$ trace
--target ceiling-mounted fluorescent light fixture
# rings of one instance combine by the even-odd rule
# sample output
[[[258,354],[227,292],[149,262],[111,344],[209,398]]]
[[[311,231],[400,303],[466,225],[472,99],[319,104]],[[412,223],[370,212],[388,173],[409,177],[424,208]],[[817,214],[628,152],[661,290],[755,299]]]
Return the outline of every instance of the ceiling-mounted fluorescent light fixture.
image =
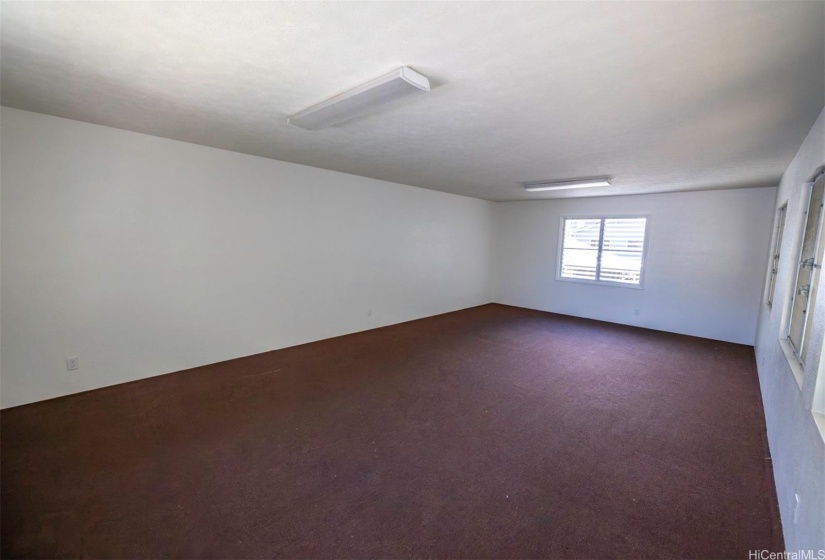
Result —
[[[428,78],[405,66],[378,78],[329,99],[287,118],[288,124],[309,130],[319,130],[346,121],[382,105],[413,95],[429,92],[430,86]]]
[[[560,190],[597,187],[606,187],[611,185],[611,179],[608,177],[597,177],[599,178],[578,179],[553,182],[544,182],[524,183],[525,191],[534,192]]]

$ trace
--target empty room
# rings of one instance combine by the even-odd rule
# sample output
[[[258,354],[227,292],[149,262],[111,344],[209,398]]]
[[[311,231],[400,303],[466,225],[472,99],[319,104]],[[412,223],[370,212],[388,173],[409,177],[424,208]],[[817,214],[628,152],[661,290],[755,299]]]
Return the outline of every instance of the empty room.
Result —
[[[825,285],[821,290],[825,243],[825,1],[651,2],[75,2],[2,0],[0,8],[0,550],[2,558],[221,559],[674,559],[825,560]]]

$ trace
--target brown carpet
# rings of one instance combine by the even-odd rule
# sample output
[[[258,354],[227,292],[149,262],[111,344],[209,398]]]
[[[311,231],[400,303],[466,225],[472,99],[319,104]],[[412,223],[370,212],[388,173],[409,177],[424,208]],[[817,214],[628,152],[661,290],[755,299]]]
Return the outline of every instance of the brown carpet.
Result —
[[[751,347],[489,304],[475,308],[2,411],[2,553],[4,557],[419,558],[748,558],[748,549],[783,549],[753,351]]]

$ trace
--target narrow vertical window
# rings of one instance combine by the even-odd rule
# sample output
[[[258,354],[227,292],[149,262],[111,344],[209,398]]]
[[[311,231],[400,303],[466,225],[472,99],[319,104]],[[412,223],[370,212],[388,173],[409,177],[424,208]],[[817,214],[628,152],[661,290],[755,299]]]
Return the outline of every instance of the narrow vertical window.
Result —
[[[778,209],[777,216],[777,223],[775,237],[773,247],[771,264],[770,269],[767,299],[766,303],[768,307],[772,307],[780,258],[781,245],[784,229],[787,206],[787,203]]]
[[[604,217],[602,218],[564,218],[563,223],[562,245],[559,266],[559,279],[575,280],[611,284],[634,285],[641,286],[644,258],[646,225],[647,219],[643,217],[620,218]]]
[[[804,216],[804,230],[792,303],[788,335],[788,339],[792,346],[800,362],[804,362],[807,351],[807,339],[810,333],[810,324],[816,292],[818,273],[821,268],[822,257],[820,243],[823,208],[823,196],[825,192],[825,176],[821,176],[814,184],[811,189],[806,212]]]

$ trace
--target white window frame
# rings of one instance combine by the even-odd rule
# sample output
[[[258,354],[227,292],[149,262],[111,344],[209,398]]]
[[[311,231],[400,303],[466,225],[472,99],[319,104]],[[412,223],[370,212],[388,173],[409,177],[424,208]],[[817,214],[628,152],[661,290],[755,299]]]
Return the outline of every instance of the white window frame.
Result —
[[[594,285],[635,289],[644,289],[648,257],[651,220],[649,214],[639,213],[632,214],[598,214],[576,215],[565,215],[560,218],[557,254],[556,261],[556,281],[579,283]],[[630,219],[632,218],[645,218],[645,232],[641,254],[641,266],[639,284],[631,284],[605,280],[593,280],[561,277],[564,246],[564,234],[565,220],[578,219]],[[603,241],[600,234],[600,239],[598,251],[601,255]]]
[[[775,215],[777,220],[773,233],[772,252],[770,256],[765,302],[767,307],[771,310],[776,297],[776,282],[778,277],[778,273],[782,247],[781,246],[785,236],[785,224],[787,219],[788,201],[786,201],[777,208]]]
[[[812,180],[806,187],[798,235],[798,246],[796,251],[795,258],[792,262],[794,269],[793,281],[790,286],[790,300],[788,304],[787,323],[783,331],[785,340],[798,364],[803,367],[805,366],[807,350],[809,346],[810,329],[815,308],[815,297],[820,277],[817,270],[822,267],[821,263],[815,265],[809,289],[810,294],[805,311],[805,316],[801,317],[802,329],[799,348],[793,343],[790,334],[793,327],[795,299],[798,295],[799,269],[799,262],[802,256],[807,230],[808,215],[811,210],[810,206],[814,186],[818,180]],[[814,210],[820,215],[814,239],[814,259],[818,258],[821,252],[823,222],[825,222],[825,216],[821,207]]]

